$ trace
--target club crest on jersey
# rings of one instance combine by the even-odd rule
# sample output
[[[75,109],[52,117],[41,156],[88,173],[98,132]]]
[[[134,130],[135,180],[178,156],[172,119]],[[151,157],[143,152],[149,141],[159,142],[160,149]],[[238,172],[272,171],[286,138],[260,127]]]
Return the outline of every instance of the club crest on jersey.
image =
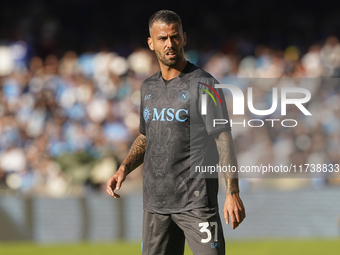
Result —
[[[147,123],[151,115],[151,113],[147,105],[143,112],[143,116],[146,123]]]
[[[188,101],[190,97],[190,93],[187,91],[181,91],[178,96],[178,100],[181,102],[186,102]]]

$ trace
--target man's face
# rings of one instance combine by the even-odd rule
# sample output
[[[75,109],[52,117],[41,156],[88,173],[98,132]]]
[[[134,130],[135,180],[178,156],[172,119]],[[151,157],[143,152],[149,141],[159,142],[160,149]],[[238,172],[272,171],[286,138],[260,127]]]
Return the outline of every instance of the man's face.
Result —
[[[183,48],[186,43],[186,34],[182,32],[182,30],[178,23],[173,23],[168,25],[162,22],[155,22],[152,27],[150,32],[150,36],[152,36],[148,38],[148,44],[150,49],[155,51],[157,58],[166,66],[170,67],[174,67],[183,56],[184,52]]]

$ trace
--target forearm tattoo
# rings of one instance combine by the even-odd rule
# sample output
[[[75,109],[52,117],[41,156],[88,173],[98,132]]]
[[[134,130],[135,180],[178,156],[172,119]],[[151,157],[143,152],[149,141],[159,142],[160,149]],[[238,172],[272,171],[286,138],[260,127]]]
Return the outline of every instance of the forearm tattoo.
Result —
[[[217,136],[215,138],[219,155],[220,163],[221,166],[236,166],[236,170],[238,168],[235,149],[231,135],[232,134],[228,131],[229,132],[225,131],[223,132],[222,132]],[[225,179],[226,183],[227,190],[227,194],[235,194],[239,193],[238,179],[238,175],[237,170],[234,174],[233,172],[228,173]]]
[[[135,140],[129,151],[127,158],[123,161],[122,165],[126,167],[127,173],[129,173],[142,164],[144,159],[146,143],[146,139],[145,135],[141,134],[135,139]]]

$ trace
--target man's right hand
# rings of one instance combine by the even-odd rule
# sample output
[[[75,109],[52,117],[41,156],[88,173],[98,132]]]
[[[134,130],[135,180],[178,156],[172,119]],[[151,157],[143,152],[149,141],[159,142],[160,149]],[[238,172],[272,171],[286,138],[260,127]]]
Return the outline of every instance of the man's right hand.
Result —
[[[114,174],[108,179],[107,184],[107,188],[106,190],[108,194],[114,198],[120,198],[120,195],[119,195],[113,191],[115,190],[119,190],[126,177],[125,170],[125,166],[120,166],[120,167],[115,174]]]
[[[135,140],[130,149],[127,157],[119,168],[116,173],[111,176],[107,182],[107,193],[113,197],[115,198],[119,198],[120,197],[116,192],[115,194],[114,190],[119,190],[128,173],[129,173],[135,169],[140,165],[144,162],[143,161],[145,153],[146,139],[145,135],[141,134],[135,139]]]

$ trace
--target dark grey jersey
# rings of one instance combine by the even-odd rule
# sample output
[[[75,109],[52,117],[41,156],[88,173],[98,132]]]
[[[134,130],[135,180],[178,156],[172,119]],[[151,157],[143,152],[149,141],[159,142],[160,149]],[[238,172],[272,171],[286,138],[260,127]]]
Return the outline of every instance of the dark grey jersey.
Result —
[[[141,88],[140,132],[146,136],[146,150],[143,169],[143,204],[146,211],[166,214],[180,212],[200,207],[217,205],[218,178],[191,178],[190,169],[191,165],[218,164],[218,155],[215,142],[210,134],[223,130],[230,130],[229,119],[225,101],[222,90],[217,90],[222,103],[216,104],[209,96],[207,102],[207,114],[202,117],[201,112],[202,94],[218,83],[210,74],[189,62],[180,75],[165,84],[160,71],[144,81]],[[213,128],[213,119],[223,119],[228,120],[227,124],[219,125]],[[206,156],[209,151],[209,157]]]

